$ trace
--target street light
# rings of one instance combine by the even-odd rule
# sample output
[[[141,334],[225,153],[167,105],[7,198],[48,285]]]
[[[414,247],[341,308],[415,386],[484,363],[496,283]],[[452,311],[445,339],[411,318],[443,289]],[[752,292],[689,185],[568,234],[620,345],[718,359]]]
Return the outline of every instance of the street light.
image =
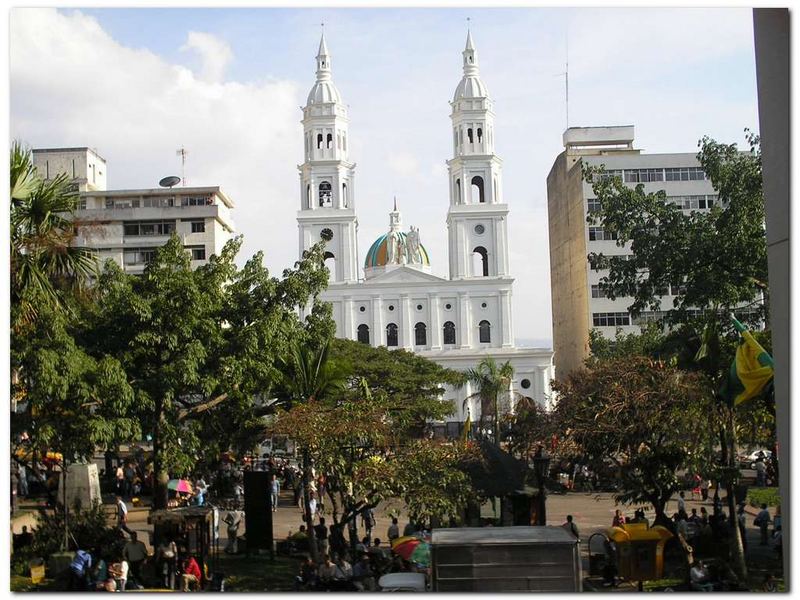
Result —
[[[537,525],[543,526],[546,525],[546,512],[545,483],[548,477],[549,469],[550,457],[544,454],[540,446],[533,458],[534,471],[536,476],[539,490],[538,492]]]

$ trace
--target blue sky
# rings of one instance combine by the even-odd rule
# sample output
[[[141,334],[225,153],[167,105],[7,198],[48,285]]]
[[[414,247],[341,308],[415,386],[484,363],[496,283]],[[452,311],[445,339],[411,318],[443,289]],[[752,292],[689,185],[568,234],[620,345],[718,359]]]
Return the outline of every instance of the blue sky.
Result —
[[[94,146],[108,161],[109,187],[151,187],[164,175],[181,170],[174,150],[183,145],[188,148],[187,177],[191,185],[221,185],[238,204],[233,216],[245,240],[241,259],[263,249],[267,265],[278,272],[297,258],[298,163],[302,160],[300,109],[314,80],[314,57],[324,20],[335,81],[350,111],[351,157],[357,162],[356,191],[361,261],[370,243],[386,229],[392,198],[396,194],[406,224],[418,225],[436,274],[446,275],[447,159],[451,157],[449,103],[459,78],[468,15],[478,52],[481,74],[495,102],[497,151],[503,160],[505,196],[510,208],[509,229],[517,338],[547,345],[551,339],[546,176],[561,147],[565,116],[563,72],[569,38],[570,88],[570,126],[635,124],[637,146],[647,152],[696,152],[697,140],[707,134],[721,141],[744,143],[743,128],[758,129],[751,9],[679,8],[346,9],[336,8],[282,9],[13,9],[10,18],[10,135],[34,146]]]

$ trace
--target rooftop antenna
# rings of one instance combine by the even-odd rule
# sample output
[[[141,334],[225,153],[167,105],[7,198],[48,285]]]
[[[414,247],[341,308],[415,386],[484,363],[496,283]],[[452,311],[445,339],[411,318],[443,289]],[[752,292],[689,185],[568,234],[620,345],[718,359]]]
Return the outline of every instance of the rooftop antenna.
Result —
[[[186,186],[185,169],[186,157],[188,154],[188,152],[182,145],[181,148],[176,151],[176,155],[181,156],[182,170],[182,186]]]

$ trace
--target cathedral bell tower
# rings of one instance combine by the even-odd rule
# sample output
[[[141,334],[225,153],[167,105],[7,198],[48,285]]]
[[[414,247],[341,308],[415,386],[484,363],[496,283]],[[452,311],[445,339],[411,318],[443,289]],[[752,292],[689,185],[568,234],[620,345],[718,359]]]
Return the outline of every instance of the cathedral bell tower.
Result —
[[[330,54],[323,33],[316,59],[316,81],[309,93],[306,105],[303,109],[304,151],[304,163],[299,165],[301,206],[297,216],[299,232],[299,247],[300,255],[323,237],[327,238],[326,264],[331,272],[330,283],[358,282],[357,223],[354,198],[354,177],[355,163],[350,162],[348,156],[349,139],[347,110],[332,79]]]
[[[447,162],[449,175],[450,201],[447,217],[449,244],[448,250],[450,279],[509,276],[507,240],[507,205],[503,202],[502,181],[502,161],[494,152],[494,115],[492,102],[487,89],[480,77],[477,54],[469,31],[463,54],[463,76],[457,87],[451,104],[452,112],[453,158]]]

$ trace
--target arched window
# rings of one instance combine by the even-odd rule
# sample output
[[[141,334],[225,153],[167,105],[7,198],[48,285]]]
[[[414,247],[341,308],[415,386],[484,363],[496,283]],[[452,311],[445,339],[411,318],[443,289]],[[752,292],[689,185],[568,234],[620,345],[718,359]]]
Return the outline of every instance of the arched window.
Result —
[[[335,280],[336,274],[336,262],[335,255],[327,250],[324,254],[324,265],[328,268],[329,272],[329,280]]]
[[[397,325],[393,323],[389,323],[386,328],[387,342],[387,347],[394,347],[398,346],[398,330]]]
[[[306,194],[307,204],[307,208],[312,208],[311,192],[311,188],[310,184],[307,185]]]
[[[324,181],[319,184],[319,206],[330,206],[332,201],[332,190],[330,182]]]
[[[323,140],[323,136],[320,132],[317,136],[317,149],[321,149],[322,147]]]
[[[479,324],[479,343],[491,343],[490,323],[486,320],[482,320]]]
[[[415,326],[415,344],[419,346],[423,346],[427,344],[426,325],[422,322],[418,322]]]
[[[485,203],[484,186],[484,181],[482,177],[478,176],[474,176],[471,181],[471,198],[474,203],[476,196],[479,203]]]
[[[456,203],[459,204],[461,203],[461,185],[460,180],[461,179],[457,178],[455,184],[456,182]]]
[[[481,144],[483,135],[482,128],[478,127],[480,128],[477,128],[477,139],[480,144]]]
[[[483,276],[485,277],[489,275],[488,254],[486,248],[479,246],[473,249],[473,276]]]
[[[467,131],[468,142],[471,143],[475,142],[474,141],[473,136],[473,130],[472,128],[468,128]]]
[[[357,341],[361,343],[369,345],[370,344],[369,331],[369,327],[365,324],[360,324],[357,329]]]
[[[332,147],[333,137],[334,136],[330,133],[327,134],[327,139],[326,148],[329,149]]]
[[[450,321],[446,321],[443,326],[443,343],[452,345],[456,344],[456,331],[454,323]]]
[[[347,185],[348,184],[344,183],[342,185],[342,199],[343,205],[346,209],[348,206]]]

